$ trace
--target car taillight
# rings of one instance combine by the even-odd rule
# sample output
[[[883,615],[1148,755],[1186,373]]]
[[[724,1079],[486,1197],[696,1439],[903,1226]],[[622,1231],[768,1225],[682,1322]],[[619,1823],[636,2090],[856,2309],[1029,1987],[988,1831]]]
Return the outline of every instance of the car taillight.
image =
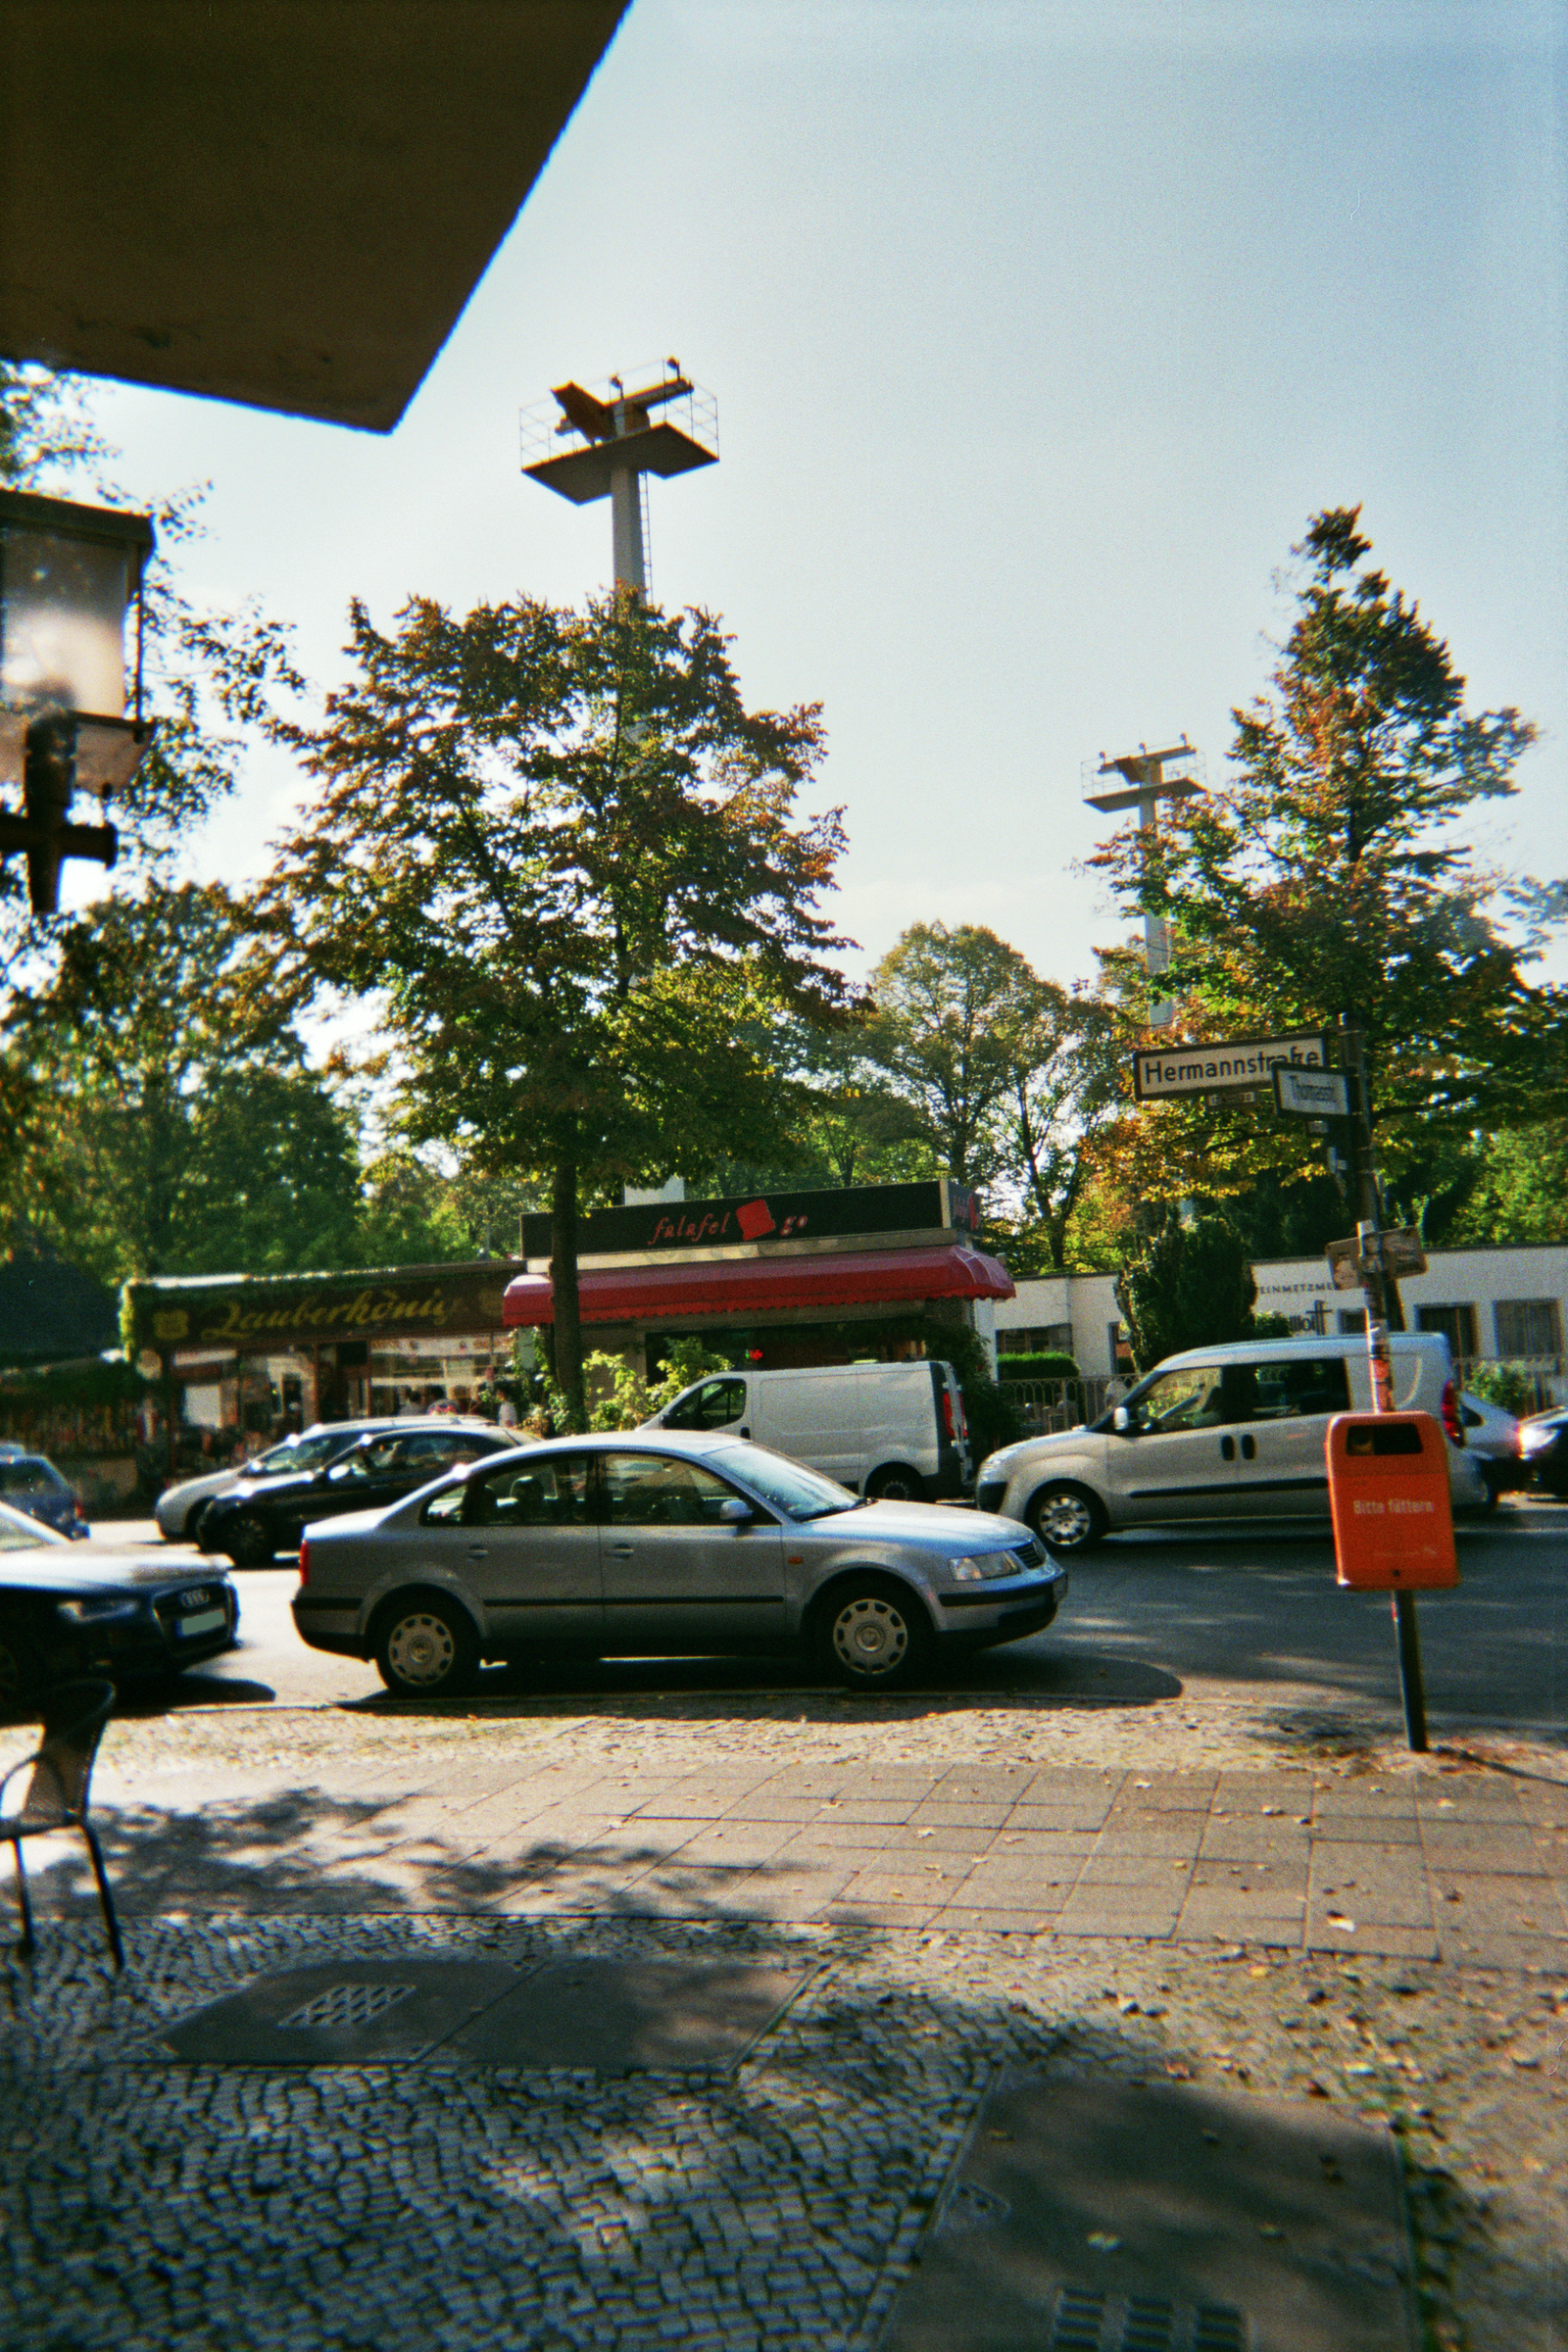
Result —
[[[944,1388],[942,1395],[943,1415],[946,1436],[951,1440],[956,1438],[955,1416],[951,1392]]]
[[[302,1539],[299,1550],[299,1566],[301,1587],[308,1585],[310,1574],[310,1560],[311,1546],[308,1539]]]
[[[1446,1384],[1442,1396],[1440,1411],[1444,1427],[1449,1440],[1457,1446],[1465,1445],[1465,1431],[1459,1412],[1456,1393],[1453,1382],[1450,1378]]]

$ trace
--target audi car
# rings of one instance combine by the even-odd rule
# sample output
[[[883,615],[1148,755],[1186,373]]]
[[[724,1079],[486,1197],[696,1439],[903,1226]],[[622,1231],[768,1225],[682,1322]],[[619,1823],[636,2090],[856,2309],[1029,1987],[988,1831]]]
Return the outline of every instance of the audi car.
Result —
[[[0,1503],[0,1708],[6,1708],[55,1681],[100,1674],[120,1684],[155,1680],[219,1654],[233,1645],[238,1618],[237,1595],[225,1571],[193,1566],[178,1570],[157,1561],[103,1556],[85,1560],[66,1539],[30,1517]]]

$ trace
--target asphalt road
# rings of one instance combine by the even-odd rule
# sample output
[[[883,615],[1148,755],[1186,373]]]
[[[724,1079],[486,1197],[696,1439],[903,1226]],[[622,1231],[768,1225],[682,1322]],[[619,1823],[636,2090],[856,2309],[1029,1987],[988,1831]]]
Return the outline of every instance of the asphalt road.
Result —
[[[1398,1723],[1398,1688],[1388,1598],[1338,1591],[1328,1538],[1232,1529],[1189,1537],[1154,1533],[1115,1538],[1077,1564],[1064,1611],[1049,1633],[942,1669],[943,1685],[994,1703],[1133,1705],[1187,1718],[1238,1702],[1287,1729],[1333,1730],[1336,1721]],[[1460,1529],[1461,1588],[1421,1598],[1420,1621],[1428,1704],[1435,1733],[1489,1729],[1554,1738],[1568,1728],[1568,1507],[1507,1501],[1492,1520]],[[344,1702],[375,1698],[382,1689],[373,1667],[314,1652],[300,1642],[289,1611],[297,1575],[292,1562],[235,1574],[241,1596],[241,1645],[230,1655],[183,1678],[169,1704]],[[559,1696],[806,1688],[808,1678],[795,1660],[667,1660],[561,1665],[515,1675],[488,1669],[484,1682],[500,1695],[512,1687]],[[162,1544],[151,1522],[103,1524],[92,1539],[94,1550],[155,1549],[167,1560],[195,1555],[193,1547]]]

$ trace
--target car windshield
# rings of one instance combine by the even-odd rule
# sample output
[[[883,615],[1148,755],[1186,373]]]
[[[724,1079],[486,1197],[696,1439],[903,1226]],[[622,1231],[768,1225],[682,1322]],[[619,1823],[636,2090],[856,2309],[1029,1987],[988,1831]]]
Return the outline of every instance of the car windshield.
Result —
[[[842,1486],[760,1446],[748,1444],[720,1449],[706,1458],[750,1488],[794,1521],[805,1521],[858,1508],[858,1498]]]

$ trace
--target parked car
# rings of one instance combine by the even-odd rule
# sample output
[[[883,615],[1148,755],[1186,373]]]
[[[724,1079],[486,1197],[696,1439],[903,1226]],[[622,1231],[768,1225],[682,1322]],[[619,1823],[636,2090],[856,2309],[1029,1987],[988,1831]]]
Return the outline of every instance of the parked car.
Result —
[[[1520,1422],[1503,1407],[1464,1391],[1458,1397],[1459,1416],[1465,1432],[1465,1446],[1481,1473],[1493,1505],[1501,1493],[1528,1485],[1529,1472],[1519,1456]]]
[[[1330,1514],[1324,1443],[1332,1414],[1371,1406],[1370,1375],[1364,1338],[1243,1342],[1168,1357],[1094,1424],[1003,1448],[981,1465],[976,1494],[980,1508],[1025,1522],[1058,1553],[1084,1552],[1113,1530],[1145,1525],[1270,1517],[1327,1521]],[[1455,1510],[1485,1510],[1490,1500],[1484,1478],[1467,1448],[1444,1335],[1397,1335],[1390,1341],[1396,1404],[1439,1417],[1448,1435],[1450,1486]]]
[[[233,1642],[238,1617],[236,1591],[224,1571],[114,1558],[82,1559],[55,1530],[0,1502],[0,1707],[6,1707],[54,1681],[97,1673],[122,1684],[169,1675],[227,1649]]]
[[[449,1470],[512,1447],[513,1440],[490,1425],[446,1417],[400,1420],[361,1436],[344,1451],[310,1470],[267,1478],[245,1478],[205,1506],[196,1539],[204,1552],[224,1552],[237,1567],[254,1568],[269,1564],[279,1550],[294,1552],[307,1524],[340,1513],[381,1508],[416,1492]]]
[[[349,1449],[363,1436],[394,1427],[391,1416],[316,1424],[301,1434],[291,1435],[248,1462],[240,1462],[183,1481],[166,1490],[157,1500],[154,1515],[165,1542],[195,1541],[201,1516],[210,1500],[232,1490],[241,1481],[311,1474]]]
[[[971,1464],[961,1390],[951,1364],[918,1360],[767,1371],[746,1369],[709,1377],[686,1390],[644,1426],[690,1432],[724,1432],[767,1446],[871,1498],[919,1500],[962,1494],[970,1484]]]
[[[295,1624],[311,1646],[375,1661],[389,1690],[425,1696],[464,1689],[482,1658],[522,1658],[554,1648],[591,1655],[812,1651],[823,1669],[851,1688],[892,1689],[930,1656],[1016,1640],[1050,1625],[1066,1591],[1066,1573],[1026,1528],[948,1506],[859,1500],[839,1484],[758,1445],[725,1436],[640,1431],[532,1445],[445,1480],[390,1509],[309,1526],[301,1550]]]
[[[78,1494],[55,1466],[42,1454],[9,1450],[0,1461],[0,1500],[72,1540],[85,1540],[90,1533]]]
[[[1556,1496],[1568,1496],[1568,1408],[1560,1407],[1530,1417],[1520,1424],[1520,1463],[1532,1487]]]

